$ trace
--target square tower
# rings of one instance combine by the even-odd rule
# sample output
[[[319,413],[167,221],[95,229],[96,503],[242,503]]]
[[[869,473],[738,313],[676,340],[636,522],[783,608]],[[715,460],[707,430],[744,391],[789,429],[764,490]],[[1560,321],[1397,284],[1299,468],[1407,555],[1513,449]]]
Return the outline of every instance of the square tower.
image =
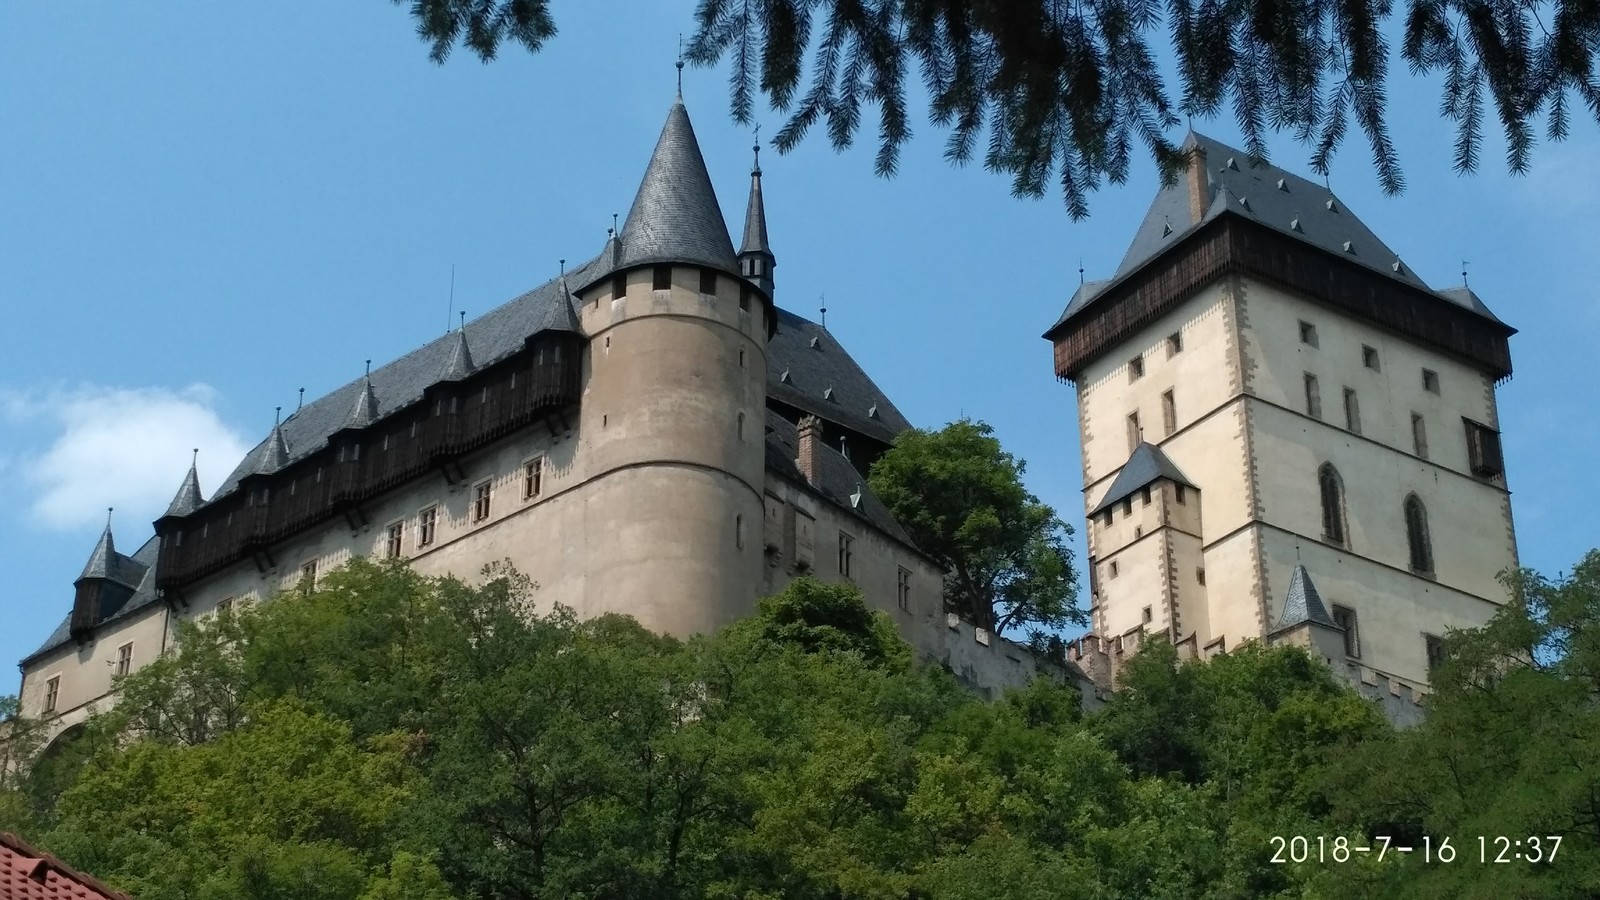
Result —
[[[1449,629],[1482,626],[1508,597],[1496,576],[1518,562],[1501,449],[1494,387],[1511,373],[1508,339],[1513,333],[1466,287],[1432,290],[1327,189],[1202,136],[1190,134],[1187,173],[1160,191],[1112,279],[1082,285],[1050,332],[1057,375],[1077,387],[1094,632],[1106,640],[1140,629],[1166,633],[1173,641],[1221,650],[1292,629],[1291,586],[1314,581],[1343,644],[1336,667],[1349,677],[1426,684],[1439,639]]]

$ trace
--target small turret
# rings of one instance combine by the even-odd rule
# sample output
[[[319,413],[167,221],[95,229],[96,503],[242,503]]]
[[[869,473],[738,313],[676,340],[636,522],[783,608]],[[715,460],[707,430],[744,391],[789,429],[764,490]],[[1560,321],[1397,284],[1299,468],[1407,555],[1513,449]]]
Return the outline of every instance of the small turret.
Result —
[[[440,381],[454,382],[464,380],[472,374],[476,368],[472,358],[463,328],[456,331],[449,357],[441,373]]]
[[[751,184],[742,243],[738,256],[741,274],[754,283],[770,296],[775,288],[772,271],[775,266],[775,257],[769,245],[762,188],[762,173],[759,163],[759,143],[754,146],[755,160],[751,173]]]
[[[189,470],[163,518],[184,516],[193,512],[204,503],[198,483],[197,468],[197,448]]]
[[[120,573],[119,557],[115,549],[108,509],[107,523],[75,585],[74,604],[69,626],[72,638],[82,644],[90,639],[96,626],[104,619],[108,611],[123,601],[132,590],[117,582]]]

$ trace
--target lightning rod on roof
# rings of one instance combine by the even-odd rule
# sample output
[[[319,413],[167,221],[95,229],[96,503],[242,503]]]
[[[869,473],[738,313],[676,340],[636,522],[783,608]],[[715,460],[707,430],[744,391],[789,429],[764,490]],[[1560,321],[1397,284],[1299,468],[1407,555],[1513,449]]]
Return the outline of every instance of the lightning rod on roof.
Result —
[[[825,293],[820,295],[819,294],[820,312],[820,325],[825,328],[826,326],[826,318],[827,308],[825,304]]]
[[[106,528],[109,529],[111,525],[111,520],[114,507],[107,507],[107,519]]]
[[[464,322],[466,313],[465,310],[459,311],[460,321],[460,329],[464,332]]]
[[[305,389],[306,388],[300,387],[298,393],[297,413],[303,406],[303,400]]]
[[[275,409],[275,427],[281,424],[281,406],[277,406]]]
[[[370,369],[371,359],[367,359],[365,362],[365,374],[370,377]]]
[[[449,304],[447,310],[447,322],[446,335],[450,330],[450,326],[449,322],[453,315],[453,299],[455,275],[455,267],[452,263],[451,270],[449,297]]]
[[[676,62],[677,76],[677,96],[680,101],[682,98],[682,72],[684,67],[682,34],[678,34],[678,57]]]
[[[612,215],[613,221],[612,229],[610,233],[614,234],[617,233],[617,224],[618,214],[614,212]]]
[[[1462,267],[1463,287],[1467,286],[1468,282],[1468,268],[1469,262],[1464,260],[1462,262]]]
[[[560,275],[564,276],[565,266],[565,259],[563,258],[558,261],[560,268]]]

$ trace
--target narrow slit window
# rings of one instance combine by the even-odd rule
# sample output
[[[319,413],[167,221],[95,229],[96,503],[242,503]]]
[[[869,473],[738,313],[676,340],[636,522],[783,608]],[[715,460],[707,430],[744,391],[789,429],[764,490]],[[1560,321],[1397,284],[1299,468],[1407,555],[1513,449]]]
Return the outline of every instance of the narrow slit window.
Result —
[[[1306,411],[1307,415],[1317,419],[1322,419],[1322,412],[1318,379],[1314,374],[1306,373],[1304,377]]]
[[[1415,455],[1423,459],[1429,459],[1425,418],[1420,413],[1412,413],[1411,417],[1412,435]]]
[[[1343,394],[1346,429],[1350,432],[1359,436],[1362,432],[1358,398],[1355,390],[1350,388],[1346,387]]]
[[[1319,469],[1318,477],[1321,506],[1323,540],[1342,546],[1346,545],[1346,527],[1342,479],[1331,464],[1325,464]]]
[[[1163,426],[1165,435],[1170,436],[1177,430],[1177,417],[1174,390],[1169,389],[1162,394]]]

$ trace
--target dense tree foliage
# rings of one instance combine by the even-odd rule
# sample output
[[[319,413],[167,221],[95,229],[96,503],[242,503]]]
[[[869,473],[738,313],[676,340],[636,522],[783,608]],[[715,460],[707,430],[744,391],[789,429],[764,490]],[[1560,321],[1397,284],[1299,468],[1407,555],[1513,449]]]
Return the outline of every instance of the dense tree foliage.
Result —
[[[1180,663],[1172,647],[1152,640],[1128,664],[1123,685],[1103,709],[1083,711],[1076,690],[1045,679],[992,703],[977,699],[941,670],[919,667],[884,615],[870,611],[853,588],[801,580],[719,634],[685,643],[649,633],[624,616],[578,621],[569,612],[536,610],[531,585],[506,572],[477,587],[362,561],[329,576],[315,594],[296,593],[182,630],[180,649],[122,681],[119,707],[90,721],[63,765],[0,773],[0,828],[20,828],[34,841],[140,897],[353,900],[596,897],[928,900],[1307,897],[1576,897],[1600,892],[1600,749],[1594,701],[1600,674],[1600,553],[1555,583],[1526,572],[1513,581],[1517,601],[1486,630],[1453,635],[1427,723],[1402,734],[1299,649],[1249,647],[1206,662]],[[1454,840],[1456,863],[1427,865],[1396,853],[1283,864],[1274,837],[1366,845],[1382,835]],[[1554,863],[1478,864],[1476,836],[1561,836]]]
[[[894,446],[871,466],[869,485],[920,548],[946,568],[945,604],[968,620],[1001,633],[1014,628],[1053,629],[1085,620],[1076,606],[1076,576],[1065,542],[1072,530],[1052,509],[1024,487],[1021,477],[1026,465],[1003,450],[988,424],[962,419],[936,431],[908,430],[897,437]]]
[[[929,96],[929,122],[950,131],[944,155],[962,165],[980,153],[987,169],[1012,176],[1015,194],[1039,197],[1054,178],[1073,217],[1087,216],[1086,195],[1103,180],[1124,181],[1136,143],[1144,146],[1169,176],[1180,162],[1167,135],[1184,115],[1206,117],[1231,111],[1252,154],[1265,155],[1265,133],[1285,130],[1314,149],[1312,168],[1323,174],[1354,121],[1365,137],[1384,189],[1402,191],[1405,182],[1388,130],[1385,110],[1395,9],[1389,0],[1100,0],[1090,4],[1032,0],[699,0],[689,58],[700,64],[731,60],[731,101],[736,121],[752,121],[757,90],[787,119],[774,143],[787,151],[819,123],[839,150],[852,144],[867,109],[875,107],[878,135],[877,172],[891,176],[912,133],[907,82],[919,76]],[[1443,73],[1442,115],[1455,124],[1456,169],[1470,172],[1479,164],[1487,105],[1502,124],[1511,171],[1527,170],[1540,119],[1550,140],[1566,138],[1574,112],[1600,118],[1600,5],[1588,0],[1513,3],[1478,0],[1407,0],[1399,52],[1413,74]],[[547,0],[409,0],[419,33],[440,63],[458,42],[489,61],[506,39],[536,52],[556,32]],[[1177,90],[1164,83],[1158,59],[1165,48],[1176,58]]]

